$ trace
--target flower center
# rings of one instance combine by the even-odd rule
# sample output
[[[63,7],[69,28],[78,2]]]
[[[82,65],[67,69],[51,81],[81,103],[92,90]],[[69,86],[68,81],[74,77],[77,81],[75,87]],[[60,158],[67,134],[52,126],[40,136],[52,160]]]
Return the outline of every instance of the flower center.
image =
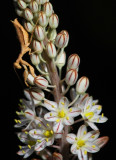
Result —
[[[85,141],[80,139],[80,140],[77,141],[77,146],[78,144],[77,149],[78,149],[85,145]]]
[[[50,137],[53,135],[53,130],[46,130],[43,134],[45,135],[43,136]]]
[[[58,112],[58,116],[61,118],[64,118],[66,114],[65,114],[64,110],[62,110]]]
[[[85,113],[85,118],[86,116],[89,120],[90,119],[94,116],[94,112],[87,112],[89,113]]]

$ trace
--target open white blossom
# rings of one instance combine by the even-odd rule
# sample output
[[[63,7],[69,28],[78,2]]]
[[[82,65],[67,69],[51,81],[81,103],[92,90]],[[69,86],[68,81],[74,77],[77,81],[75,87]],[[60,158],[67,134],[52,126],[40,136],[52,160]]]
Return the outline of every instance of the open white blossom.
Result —
[[[55,139],[58,139],[62,137],[62,132],[60,133],[55,133],[53,130],[53,124],[51,123],[49,123],[43,119],[41,124],[39,124],[39,127],[41,128],[37,129],[33,129],[29,131],[30,138],[31,136],[35,141],[36,139],[37,143],[35,147],[35,151],[40,151],[44,149],[45,147],[50,146],[53,144]]]
[[[71,148],[71,152],[76,155],[78,156],[79,160],[85,160],[89,159],[87,157],[87,152],[92,153],[98,152],[100,149],[99,144],[98,146],[95,142],[95,139],[96,141],[100,133],[97,131],[93,131],[87,132],[87,129],[85,125],[82,125],[79,129],[77,133],[77,135],[73,134],[74,133],[67,134],[67,137],[66,138],[69,143],[72,144]]]
[[[76,107],[74,107],[68,108],[69,102],[67,98],[66,97],[62,97],[59,102],[59,104],[56,104],[58,103],[52,101],[46,100],[44,102],[45,107],[50,111],[52,111],[46,114],[45,115],[44,117],[47,121],[54,122],[53,131],[57,133],[61,131],[62,131],[62,130],[65,124],[66,125],[72,125],[74,122],[74,117],[78,116],[79,114],[80,109],[79,109]]]

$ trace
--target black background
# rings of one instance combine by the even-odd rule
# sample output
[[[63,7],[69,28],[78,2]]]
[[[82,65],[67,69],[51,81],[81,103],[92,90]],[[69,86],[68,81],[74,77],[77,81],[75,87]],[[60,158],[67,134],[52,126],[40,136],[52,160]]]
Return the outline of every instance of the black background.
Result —
[[[69,46],[66,49],[67,57],[72,53],[78,53],[81,59],[80,67],[79,72],[79,77],[84,75],[90,78],[90,85],[88,91],[88,93],[94,97],[94,99],[99,99],[99,103],[103,105],[103,112],[109,119],[106,123],[98,125],[101,131],[101,136],[106,136],[106,135],[110,137],[109,143],[98,153],[94,154],[94,160],[101,160],[112,159],[115,155],[115,132],[115,121],[116,113],[115,115],[116,99],[116,86],[116,59],[115,57],[116,51],[116,4],[115,0],[88,0],[90,1],[82,0],[63,0],[51,0],[52,5],[53,4],[55,12],[59,17],[60,22],[59,26],[57,30],[58,32],[64,29],[68,31],[70,36]],[[3,10],[1,13],[1,34],[3,38],[1,45],[2,50],[1,51],[1,88],[4,87],[2,92],[1,103],[1,109],[2,107],[1,116],[3,117],[1,121],[1,132],[4,137],[3,146],[4,144],[3,150],[9,154],[4,154],[4,158],[7,159],[6,156],[10,159],[15,160],[20,160],[20,157],[16,155],[17,150],[20,143],[17,139],[15,133],[15,129],[13,128],[14,122],[14,118],[16,118],[15,111],[17,110],[19,99],[23,97],[23,88],[13,68],[13,63],[16,59],[18,55],[20,48],[19,44],[14,27],[10,21],[17,17],[12,1],[8,0],[1,7],[3,6]],[[16,71],[20,74],[21,71]]]

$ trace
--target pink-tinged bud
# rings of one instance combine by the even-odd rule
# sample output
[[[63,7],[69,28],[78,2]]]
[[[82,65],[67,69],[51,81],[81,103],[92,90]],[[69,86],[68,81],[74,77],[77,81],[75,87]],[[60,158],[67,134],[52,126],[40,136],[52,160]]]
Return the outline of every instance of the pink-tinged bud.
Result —
[[[62,33],[66,35],[67,37],[67,42],[65,46],[65,48],[68,44],[69,40],[69,33],[65,30],[63,30],[59,33]]]
[[[89,84],[89,79],[87,77],[83,76],[84,77],[81,77],[78,81],[76,85],[76,92],[80,94],[85,93],[88,88]]]
[[[48,22],[48,20],[45,13],[42,11],[40,11],[39,14],[38,18],[39,16],[39,24],[43,27],[47,26]]]
[[[44,11],[47,17],[50,17],[51,16],[53,12],[53,8],[51,3],[50,2],[46,2],[44,5]]]
[[[44,92],[41,90],[37,88],[31,88],[30,93],[31,97],[36,100],[39,101],[43,100],[45,96]]]
[[[105,146],[108,141],[109,141],[109,137],[107,136],[103,136],[105,137],[101,137],[95,140],[94,143],[100,148],[104,147],[104,144]]]
[[[36,66],[40,63],[40,60],[38,54],[31,54],[30,57],[32,64]]]
[[[38,5],[36,1],[32,1],[29,6],[32,12],[34,13],[38,12]]]
[[[66,61],[66,53],[65,52],[61,53],[63,52],[59,53],[59,54],[56,59],[56,62],[55,62],[57,66],[57,67],[61,68],[65,65]]]
[[[45,3],[50,1],[48,0],[36,0],[36,1],[39,5],[43,5]]]
[[[26,4],[23,0],[18,0],[17,3],[20,9],[26,9],[27,5]]]
[[[55,46],[52,42],[48,42],[46,46],[47,55],[51,58],[55,58],[57,53],[56,51],[56,47]]]
[[[39,54],[42,53],[43,49],[42,45],[39,41],[33,40],[33,43],[32,43],[34,51],[38,51],[35,53]]]
[[[57,15],[53,13],[50,17],[49,20],[49,24],[52,29],[53,29],[57,28],[59,23],[59,19]]]
[[[67,35],[63,33],[59,33],[59,35],[58,33],[55,39],[55,43],[58,48],[64,48],[66,46],[68,39],[67,40]]]
[[[31,33],[32,32],[34,28],[30,22],[26,22],[25,21],[24,26],[26,30],[26,31]]]
[[[46,89],[48,85],[48,81],[44,78],[40,76],[38,76],[34,78],[34,81],[35,85],[39,87],[39,88]]]
[[[78,76],[77,70],[73,69],[71,69],[67,71],[65,78],[66,83],[71,86],[75,84],[77,80]]]
[[[28,8],[27,7],[24,11],[24,16],[27,21],[31,21],[33,19],[33,15],[32,11]]]
[[[40,41],[43,41],[45,37],[45,33],[43,29],[39,24],[38,26],[36,26],[35,30],[35,34],[36,38]]]
[[[73,54],[69,56],[67,66],[69,69],[77,69],[79,66],[80,62],[80,58],[77,54]]]

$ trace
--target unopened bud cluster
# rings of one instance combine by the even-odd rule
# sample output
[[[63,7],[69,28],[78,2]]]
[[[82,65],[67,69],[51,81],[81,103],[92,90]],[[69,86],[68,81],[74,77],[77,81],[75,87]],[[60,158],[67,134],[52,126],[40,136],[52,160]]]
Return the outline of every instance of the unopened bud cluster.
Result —
[[[59,159],[63,160],[64,153],[62,152],[64,144],[64,147],[70,146],[65,142],[72,144],[71,153],[69,153],[69,148],[67,148],[67,155],[73,154],[78,156],[79,160],[87,160],[87,152],[93,153],[98,152],[101,147],[108,141],[107,137],[98,138],[99,134],[98,129],[95,123],[103,123],[107,121],[107,119],[102,112],[101,116],[100,114],[102,109],[101,105],[98,105],[98,100],[94,100],[86,92],[89,86],[89,79],[85,76],[79,77],[80,58],[77,53],[72,53],[68,58],[66,63],[66,56],[70,53],[66,53],[65,49],[68,45],[69,41],[69,35],[67,30],[63,30],[57,33],[57,28],[59,24],[59,17],[54,11],[52,4],[47,0],[15,0],[16,8],[16,13],[24,19],[23,25],[26,31],[32,39],[29,45],[31,52],[29,52],[31,62],[32,66],[25,67],[24,76],[25,82],[29,88],[24,89],[24,94],[26,98],[19,101],[21,102],[20,106],[19,104],[21,112],[17,111],[16,112],[20,119],[15,119],[16,124],[15,127],[17,128],[21,128],[23,132],[18,132],[18,136],[19,140],[25,144],[25,146],[19,146],[20,149],[17,154],[23,156],[23,158],[28,158],[35,151],[41,158],[45,159],[53,155],[52,159],[55,158],[55,160]],[[78,130],[77,136],[73,134],[68,134],[70,131],[73,124],[77,123],[77,117],[81,115],[85,125],[82,125]],[[51,149],[46,150],[48,146],[55,147],[60,151],[58,153],[56,149],[53,154]],[[71,86],[72,87],[70,91],[71,97],[71,101],[66,97],[65,97]],[[27,68],[29,67],[33,70],[36,70],[33,75]],[[87,133],[87,126],[88,126],[94,130]],[[62,69],[66,64],[66,72],[62,73]],[[56,95],[60,95],[58,101],[55,101]],[[49,96],[50,93],[53,96]],[[75,156],[71,155],[75,159]]]

